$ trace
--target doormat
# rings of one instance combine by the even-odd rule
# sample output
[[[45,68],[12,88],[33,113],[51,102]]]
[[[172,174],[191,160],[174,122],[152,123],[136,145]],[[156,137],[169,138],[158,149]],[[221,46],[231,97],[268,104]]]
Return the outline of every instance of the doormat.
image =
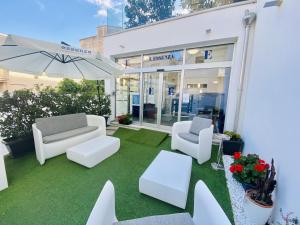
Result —
[[[141,129],[126,139],[131,142],[133,142],[138,144],[142,144],[150,146],[155,147],[159,146],[168,136],[168,134],[163,132],[156,131],[145,129]]]

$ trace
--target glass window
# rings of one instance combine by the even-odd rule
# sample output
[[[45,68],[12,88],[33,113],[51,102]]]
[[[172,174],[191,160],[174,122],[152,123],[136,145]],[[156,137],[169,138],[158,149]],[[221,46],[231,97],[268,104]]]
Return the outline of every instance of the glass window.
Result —
[[[136,68],[140,68],[141,66],[141,56],[136,56],[134,57],[122,58],[116,59],[116,63],[117,63],[124,67],[125,68],[131,68],[129,67]]]
[[[177,65],[181,65],[183,62],[183,51],[181,50],[175,50],[177,51],[166,52],[154,54],[144,55],[143,60],[143,67],[155,67],[164,66]]]
[[[226,45],[209,47],[199,48],[187,49],[186,54],[186,64],[193,64],[204,63],[215,62],[226,61],[230,61],[232,60],[233,52],[233,44],[229,44],[231,45]]]
[[[127,74],[121,76],[117,78],[116,89],[116,116],[125,115],[123,114],[128,114],[128,113],[132,115],[134,121],[138,121],[139,120],[140,98],[140,89],[139,87],[140,83],[140,79],[139,74]]]
[[[203,69],[187,70],[185,71],[183,87],[182,103],[181,114],[181,120],[192,120],[193,116],[198,116],[212,119],[214,126],[215,132],[223,132],[224,126],[228,91],[230,74],[230,68],[214,68],[212,69]]]

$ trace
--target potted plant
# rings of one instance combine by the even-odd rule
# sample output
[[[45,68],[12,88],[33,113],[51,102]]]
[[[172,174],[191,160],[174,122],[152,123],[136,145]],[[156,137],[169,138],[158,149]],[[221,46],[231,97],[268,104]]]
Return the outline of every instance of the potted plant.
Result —
[[[121,124],[128,125],[132,123],[132,115],[130,114],[126,114],[124,115],[118,116],[117,119],[120,125]]]
[[[234,132],[230,131],[225,131],[224,134],[228,135],[230,138],[230,140],[223,140],[223,154],[228,155],[233,155],[234,152],[242,152],[244,144],[243,140],[242,140],[240,135]]]
[[[249,218],[254,224],[259,225],[265,225],[269,218],[271,214],[273,206],[272,194],[275,188],[276,184],[275,176],[276,174],[274,165],[274,161],[272,158],[271,167],[272,168],[268,168],[266,173],[257,180],[257,185],[256,189],[251,189],[246,191],[244,206],[246,212]],[[261,165],[257,165],[257,167],[261,167]]]
[[[231,173],[232,172],[234,178],[239,182],[240,182],[245,190],[251,189],[255,189],[257,185],[258,180],[264,177],[265,177],[266,174],[269,168],[269,164],[266,164],[264,160],[260,159],[258,155],[254,154],[248,154],[247,156],[243,156],[240,152],[235,152],[233,156],[235,161],[231,164],[230,169]]]

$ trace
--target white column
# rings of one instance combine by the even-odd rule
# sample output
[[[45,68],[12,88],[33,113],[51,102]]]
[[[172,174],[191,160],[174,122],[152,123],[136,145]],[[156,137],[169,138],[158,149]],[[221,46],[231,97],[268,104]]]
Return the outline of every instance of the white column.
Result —
[[[112,79],[105,79],[104,82],[104,90],[106,95],[110,95],[111,101],[111,114],[110,118],[112,121],[115,117],[115,113],[116,95],[115,82],[115,78],[110,78]]]
[[[0,146],[0,191],[7,188],[8,186],[7,178],[6,173],[5,165],[4,160],[4,151],[1,145]]]

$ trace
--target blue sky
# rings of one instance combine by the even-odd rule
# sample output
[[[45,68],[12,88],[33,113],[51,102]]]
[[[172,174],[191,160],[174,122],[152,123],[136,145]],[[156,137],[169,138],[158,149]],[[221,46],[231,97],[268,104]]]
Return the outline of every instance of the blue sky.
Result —
[[[121,13],[120,7],[124,2],[126,0],[1,0],[0,7],[1,7],[0,18],[0,33],[13,34],[59,43],[62,41],[74,46],[79,46],[79,39],[86,37],[91,36],[96,34],[96,27],[107,23],[107,9],[115,14],[119,14],[120,16],[109,17],[109,23],[115,25],[118,23],[117,18],[121,21]],[[176,9],[180,8],[177,0],[176,5]]]
[[[57,42],[64,41],[74,46],[79,46],[79,39],[89,36],[95,35],[97,26],[101,24],[106,24],[106,8],[115,8],[120,0],[1,0],[0,27],[0,33],[14,34],[48,41]]]

